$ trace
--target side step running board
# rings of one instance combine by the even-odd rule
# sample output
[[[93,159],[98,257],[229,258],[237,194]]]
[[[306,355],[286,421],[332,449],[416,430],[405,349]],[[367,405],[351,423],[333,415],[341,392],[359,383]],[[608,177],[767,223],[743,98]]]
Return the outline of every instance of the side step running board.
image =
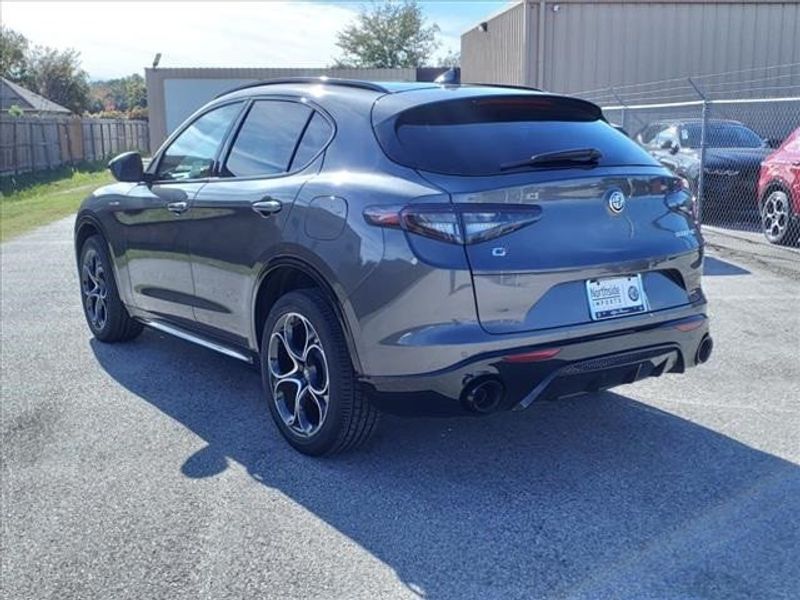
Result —
[[[144,324],[149,327],[215,351],[228,356],[238,359],[249,364],[253,364],[253,358],[242,352],[215,342],[210,341],[197,335],[159,321],[144,320]]]

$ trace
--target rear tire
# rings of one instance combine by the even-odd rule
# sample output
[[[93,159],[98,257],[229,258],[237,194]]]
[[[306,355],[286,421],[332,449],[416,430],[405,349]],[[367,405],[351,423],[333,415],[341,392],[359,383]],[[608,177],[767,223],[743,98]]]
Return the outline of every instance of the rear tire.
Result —
[[[800,233],[800,224],[793,210],[793,200],[790,194],[785,190],[778,188],[770,191],[765,195],[761,203],[760,211],[762,231],[770,243],[782,245],[790,245],[796,242]]]
[[[269,409],[278,428],[290,445],[300,452],[312,456],[331,455],[360,446],[368,440],[377,426],[379,413],[364,395],[356,380],[344,335],[333,309],[323,294],[314,288],[289,292],[276,302],[266,319],[261,342],[261,363],[262,379]]]
[[[100,341],[108,343],[127,341],[139,336],[144,326],[130,316],[118,293],[113,271],[113,266],[105,240],[99,235],[93,235],[86,239],[81,249],[79,264],[79,274],[84,315],[94,337]]]

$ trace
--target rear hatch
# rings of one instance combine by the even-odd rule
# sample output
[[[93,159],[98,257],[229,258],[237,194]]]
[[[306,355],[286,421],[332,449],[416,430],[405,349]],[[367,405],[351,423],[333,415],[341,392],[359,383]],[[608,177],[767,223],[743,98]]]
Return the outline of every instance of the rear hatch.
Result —
[[[695,224],[692,199],[682,181],[670,175],[636,144],[606,123],[597,107],[581,100],[541,94],[494,94],[438,101],[409,108],[375,125],[376,133],[386,153],[397,162],[411,167],[448,194],[463,231],[460,238],[470,267],[480,323],[488,332],[497,334],[547,329],[618,318],[622,324],[627,316],[672,308],[691,302],[683,267],[699,268],[700,237]],[[678,259],[694,253],[690,261]]]

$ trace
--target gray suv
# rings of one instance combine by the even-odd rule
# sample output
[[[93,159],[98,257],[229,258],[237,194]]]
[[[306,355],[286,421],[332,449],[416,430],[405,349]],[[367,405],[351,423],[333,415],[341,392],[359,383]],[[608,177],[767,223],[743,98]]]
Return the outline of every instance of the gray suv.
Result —
[[[256,83],[227,92],[200,109],[163,144],[145,170],[139,154],[124,153],[109,164],[118,182],[98,190],[83,203],[76,220],[75,243],[85,315],[93,335],[104,343],[130,340],[148,326],[261,367],[266,403],[282,435],[299,451],[317,456],[354,447],[368,439],[382,410],[416,414],[484,414],[527,407],[536,401],[595,391],[665,373],[679,373],[708,359],[712,348],[701,281],[703,245],[685,184],[603,119],[599,107],[578,99],[512,87],[294,79]]]

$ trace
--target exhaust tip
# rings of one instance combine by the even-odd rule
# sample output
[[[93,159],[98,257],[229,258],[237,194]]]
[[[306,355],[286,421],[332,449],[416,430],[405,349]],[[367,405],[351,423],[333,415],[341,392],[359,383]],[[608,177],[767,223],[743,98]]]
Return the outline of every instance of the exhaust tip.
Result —
[[[702,364],[708,361],[712,353],[713,347],[713,340],[709,335],[705,335],[701,341],[697,349],[695,359],[697,364]]]
[[[481,414],[488,414],[496,411],[500,406],[505,395],[505,388],[502,382],[498,379],[494,377],[480,378],[473,381],[465,387],[462,393],[462,402],[467,409],[473,412]]]

